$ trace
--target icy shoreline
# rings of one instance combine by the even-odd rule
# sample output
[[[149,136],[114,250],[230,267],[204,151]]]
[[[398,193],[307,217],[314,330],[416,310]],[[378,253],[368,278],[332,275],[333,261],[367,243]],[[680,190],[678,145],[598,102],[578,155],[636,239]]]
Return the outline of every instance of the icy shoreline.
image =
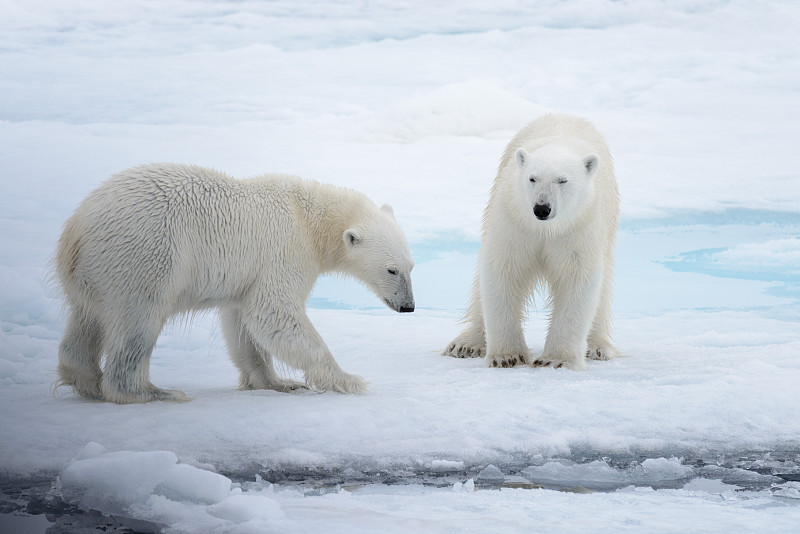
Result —
[[[377,496],[391,496],[404,506],[418,501],[486,491],[496,506],[507,503],[508,491],[533,491],[530,496],[537,501],[567,499],[572,505],[591,506],[588,495],[598,493],[632,502],[651,515],[646,519],[657,533],[664,500],[659,498],[656,509],[648,497],[671,491],[670,503],[680,498],[697,504],[722,499],[732,508],[761,509],[762,520],[778,522],[771,525],[781,527],[781,510],[790,518],[800,510],[800,452],[732,454],[715,460],[651,458],[642,460],[606,459],[539,459],[538,463],[519,470],[510,466],[464,466],[462,462],[440,461],[424,465],[424,469],[369,473],[354,470],[270,471],[243,478],[230,477],[202,468],[176,462],[178,457],[169,452],[106,452],[100,444],[90,443],[54,478],[0,480],[0,526],[16,519],[16,525],[51,525],[58,532],[76,528],[100,528],[106,532],[125,532],[127,528],[140,532],[191,532],[199,528],[221,529],[225,532],[248,532],[255,526],[291,530],[310,516],[294,516],[293,507],[317,506],[345,495],[370,502]],[[326,524],[329,531],[350,531],[354,524],[335,518]],[[393,525],[384,517],[380,524],[394,533]],[[629,522],[634,514],[628,513],[624,520]],[[43,513],[48,523],[40,521]]]

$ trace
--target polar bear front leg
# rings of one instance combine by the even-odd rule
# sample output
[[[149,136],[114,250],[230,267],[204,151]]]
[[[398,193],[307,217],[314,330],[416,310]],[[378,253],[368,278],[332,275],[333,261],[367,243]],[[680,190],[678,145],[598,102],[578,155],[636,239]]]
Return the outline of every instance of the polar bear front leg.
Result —
[[[245,330],[249,333],[256,344],[263,346],[266,351],[290,365],[304,371],[306,384],[311,388],[320,391],[332,390],[342,393],[360,393],[368,387],[366,381],[359,376],[345,372],[340,368],[322,339],[311,323],[303,310],[297,309],[290,305],[272,301],[269,311],[259,310],[242,313],[242,320]]]
[[[485,357],[486,353],[486,340],[483,315],[480,300],[480,294],[479,279],[477,274],[472,289],[472,293],[466,315],[464,321],[468,325],[463,332],[450,342],[447,347],[443,350],[442,355],[460,358]]]
[[[525,365],[531,360],[522,329],[522,319],[524,302],[526,297],[527,285],[522,280],[521,274],[508,269],[500,269],[490,261],[482,258],[480,276],[480,292],[483,310],[486,339],[486,350],[485,363],[487,367],[512,367],[518,364]]]
[[[546,342],[542,355],[534,360],[533,366],[551,366],[557,368],[564,367],[575,370],[585,369],[585,357],[587,350],[587,339],[597,308],[600,295],[601,276],[595,275],[584,277],[577,275],[566,279],[562,278],[551,283],[551,291],[553,302],[553,310]]]
[[[219,313],[222,329],[231,359],[240,371],[239,388],[244,390],[267,389],[283,392],[290,392],[299,389],[305,389],[306,385],[300,382],[285,379],[278,374],[274,368],[271,354],[265,349],[257,345],[248,331],[244,328],[239,311],[235,309],[220,309]]]
[[[611,341],[611,301],[613,270],[609,261],[606,266],[597,312],[594,318],[592,326],[588,336],[588,343],[587,358],[594,360],[608,360],[620,356]]]

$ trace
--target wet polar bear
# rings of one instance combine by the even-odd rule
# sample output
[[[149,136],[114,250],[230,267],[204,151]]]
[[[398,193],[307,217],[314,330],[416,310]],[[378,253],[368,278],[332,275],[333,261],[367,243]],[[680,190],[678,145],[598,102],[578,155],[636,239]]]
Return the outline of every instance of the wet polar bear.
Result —
[[[535,365],[580,369],[585,367],[585,357],[604,361],[617,355],[610,338],[612,284],[615,242],[619,211],[619,197],[610,154],[603,137],[588,121],[565,114],[549,114],[531,122],[512,139],[504,152],[484,215],[482,239],[477,272],[464,322],[469,326],[445,349],[444,354],[459,357],[485,356],[486,366],[507,367],[532,362],[522,329],[525,306],[537,287],[548,286],[552,308],[548,334],[542,354],[531,363]]]
[[[68,323],[59,348],[59,385],[68,385],[84,397],[122,403],[145,402],[155,400],[187,400],[181,391],[159,389],[149,382],[149,360],[160,331],[169,317],[182,312],[217,307],[229,352],[240,373],[240,388],[289,391],[306,385],[282,379],[274,370],[273,357],[304,371],[307,387],[356,394],[367,387],[363,378],[343,372],[305,313],[305,302],[320,273],[339,272],[362,280],[389,307],[402,313],[415,310],[410,275],[414,264],[405,237],[388,205],[379,208],[359,192],[284,175],[269,175],[247,180],[235,180],[208,168],[172,164],[152,164],[115,174],[87,197],[66,224],[58,244],[55,269],[69,309]],[[107,355],[101,372],[102,354]]]

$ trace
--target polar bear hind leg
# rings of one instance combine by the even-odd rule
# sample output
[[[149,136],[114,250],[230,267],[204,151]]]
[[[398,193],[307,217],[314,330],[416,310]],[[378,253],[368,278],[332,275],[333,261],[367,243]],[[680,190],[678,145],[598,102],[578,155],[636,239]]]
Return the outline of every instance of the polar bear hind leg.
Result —
[[[102,398],[101,387],[102,372],[100,367],[103,339],[103,328],[101,323],[73,305],[69,315],[64,335],[59,347],[59,362],[58,369],[59,379],[56,383],[56,387],[63,386],[71,386],[76,393],[86,398],[98,400]]]
[[[108,329],[106,337],[106,359],[102,380],[102,393],[104,400],[123,404],[156,401],[157,400],[183,402],[190,399],[181,391],[162,389],[153,385],[149,378],[150,358],[165,320],[156,322],[132,317],[124,321],[124,324],[117,324]],[[151,313],[143,313],[142,317],[153,317]]]

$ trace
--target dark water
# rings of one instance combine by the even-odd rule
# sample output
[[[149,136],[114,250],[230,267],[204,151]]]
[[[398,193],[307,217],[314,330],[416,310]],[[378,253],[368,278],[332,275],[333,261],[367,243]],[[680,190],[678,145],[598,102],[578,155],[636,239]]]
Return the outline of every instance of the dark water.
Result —
[[[118,534],[153,534],[162,532],[164,526],[134,519],[105,516],[99,512],[90,510],[83,510],[64,500],[58,488],[56,477],[18,480],[4,480],[0,482],[0,534],[84,534],[95,533]]]

